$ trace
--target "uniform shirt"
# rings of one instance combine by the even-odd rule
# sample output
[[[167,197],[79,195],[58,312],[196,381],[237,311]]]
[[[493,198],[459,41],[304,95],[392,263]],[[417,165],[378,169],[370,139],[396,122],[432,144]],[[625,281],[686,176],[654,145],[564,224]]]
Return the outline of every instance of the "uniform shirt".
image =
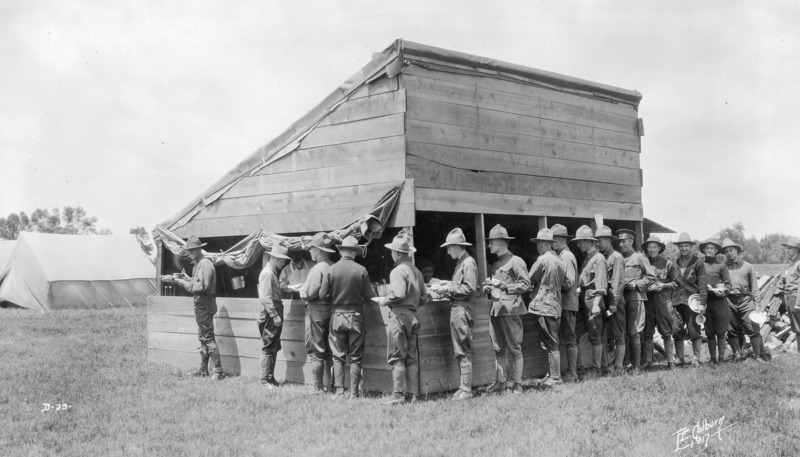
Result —
[[[733,262],[726,262],[729,274],[731,285],[730,295],[750,295],[755,304],[760,303],[760,295],[757,281],[754,269],[750,263],[746,262],[740,258]]]
[[[407,257],[398,261],[390,274],[390,288],[386,305],[391,309],[402,308],[416,312],[420,304],[424,304],[427,300],[426,290],[423,276]]]
[[[778,285],[778,292],[781,292],[785,294],[797,294],[798,286],[800,283],[800,257],[791,262],[781,279]]]
[[[615,309],[624,304],[624,279],[625,261],[621,253],[613,249],[613,247],[609,247],[606,251],[601,251],[605,257],[607,270],[608,288],[611,298],[607,297],[607,302],[612,303]]]
[[[209,259],[202,257],[195,265],[190,283],[189,283],[184,287],[186,290],[194,295],[215,295],[216,291],[216,273],[213,264]]]
[[[533,287],[531,294],[531,312],[537,315],[557,317],[561,316],[561,300],[562,296],[561,291],[565,281],[566,275],[566,268],[563,262],[554,251],[551,250],[539,256],[529,272],[530,282]]]
[[[574,255],[565,244],[558,252],[559,257],[565,265],[566,273],[566,277],[565,286],[568,281],[569,285],[565,288],[562,288],[562,310],[571,311],[579,311],[579,303],[577,291],[578,280],[577,261]]]
[[[608,287],[607,268],[605,258],[594,246],[590,251],[587,252],[583,262],[579,282],[580,290],[584,292],[584,301],[588,302],[596,296],[600,295],[605,296]]]
[[[694,294],[699,294],[702,306],[706,306],[707,302],[707,278],[704,264],[699,258],[694,255],[690,255],[686,257],[680,257],[676,260],[676,264],[679,274],[677,281],[679,287],[673,296],[673,301],[677,304],[688,304],[688,298]]]
[[[290,285],[303,284],[305,283],[311,270],[315,264],[311,261],[302,258],[301,261],[298,265],[294,261],[290,261],[289,265],[282,270],[279,279],[280,288],[285,288]]]
[[[647,289],[655,280],[654,270],[644,254],[634,251],[627,255],[622,254],[625,262],[624,285],[633,285],[633,289],[624,288],[624,295],[626,302],[635,301],[647,301]]]
[[[318,263],[311,268],[304,284],[300,291],[301,298],[305,300],[308,305],[330,305],[331,303],[321,298],[319,293],[324,275],[333,263],[328,257],[321,257]]]
[[[526,314],[526,310],[522,295],[530,289],[530,283],[527,268],[525,263],[520,257],[514,256],[510,251],[502,255],[498,259],[492,266],[491,270],[492,278],[506,283],[507,288],[497,300],[492,302],[491,316],[513,316]]]
[[[278,280],[279,276],[279,271],[273,265],[268,263],[260,273],[258,283],[258,292],[261,303],[268,315],[272,317],[278,316],[277,307],[282,305],[282,295]]]
[[[659,292],[654,291],[648,292],[648,299],[658,299],[663,303],[670,302],[673,294],[679,287],[677,280],[679,276],[679,272],[676,266],[669,260],[663,257],[659,256],[654,259],[649,257],[649,261],[654,271],[656,280],[653,284],[658,283],[664,284]]]
[[[476,262],[466,251],[459,257],[447,296],[455,301],[472,301],[478,288],[478,274]]]
[[[351,259],[343,258],[329,267],[323,278],[319,293],[321,299],[328,301],[338,310],[343,312],[354,311],[360,312],[366,302],[375,296],[366,269]]]
[[[716,287],[717,284],[724,284],[726,293],[730,291],[731,287],[729,272],[727,266],[718,260],[716,256],[711,258],[704,256],[704,265],[708,283],[708,287]],[[718,299],[723,297],[717,297],[713,292],[709,294],[710,298]]]

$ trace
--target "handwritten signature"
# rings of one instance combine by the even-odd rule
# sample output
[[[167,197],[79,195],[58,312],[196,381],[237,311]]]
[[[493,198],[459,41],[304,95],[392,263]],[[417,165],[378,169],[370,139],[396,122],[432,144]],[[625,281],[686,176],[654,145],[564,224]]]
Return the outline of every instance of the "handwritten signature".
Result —
[[[689,448],[702,445],[706,449],[710,438],[716,436],[719,441],[722,441],[722,431],[732,427],[735,423],[724,425],[725,415],[717,419],[709,421],[705,419],[699,420],[691,427],[685,427],[680,429],[671,436],[676,436],[676,449],[672,452],[677,452]]]
[[[43,409],[39,412],[56,411],[65,411],[70,408],[72,408],[72,405],[66,404],[55,404],[43,403]]]

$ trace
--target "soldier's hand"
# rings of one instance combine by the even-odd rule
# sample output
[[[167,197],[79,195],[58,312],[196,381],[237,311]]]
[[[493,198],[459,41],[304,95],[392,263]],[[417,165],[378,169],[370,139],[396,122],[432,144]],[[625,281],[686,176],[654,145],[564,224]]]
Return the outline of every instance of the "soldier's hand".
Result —
[[[277,315],[273,317],[273,321],[276,327],[281,327],[282,325],[282,320],[280,316],[278,315]]]

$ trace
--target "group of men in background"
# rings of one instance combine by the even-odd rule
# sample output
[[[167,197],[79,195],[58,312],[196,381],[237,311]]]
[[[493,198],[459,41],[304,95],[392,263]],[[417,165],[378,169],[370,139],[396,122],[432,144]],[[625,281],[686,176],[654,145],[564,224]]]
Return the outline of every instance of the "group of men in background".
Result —
[[[592,356],[583,377],[639,372],[653,365],[655,331],[661,335],[668,369],[687,362],[696,367],[700,365],[703,322],[712,365],[724,361],[728,345],[732,351],[732,361],[742,360],[745,337],[749,337],[755,361],[768,361],[758,324],[750,318],[761,298],[753,266],[741,259],[742,247],[731,240],[708,239],[699,244],[700,258],[691,252],[696,242],[683,232],[676,242],[681,255],[673,261],[664,257],[665,244],[655,235],[643,242],[643,253],[634,249],[635,232],[623,228],[615,233],[606,225],[593,230],[583,225],[571,237],[563,224],[540,230],[533,241],[539,254],[531,269],[509,250],[510,233],[498,223],[486,239],[489,251],[497,257],[484,281],[479,280],[477,263],[468,253],[469,244],[460,228],[452,229],[442,246],[456,263],[452,280],[431,286],[432,291],[449,300],[451,340],[462,378],[454,400],[472,398],[472,337],[476,298],[485,293],[491,300],[490,335],[495,354],[495,382],[486,389],[486,393],[522,392],[523,356],[522,351],[523,325],[521,315],[534,314],[541,343],[548,355],[548,374],[533,384],[546,389],[578,378],[578,348],[581,338],[588,334]],[[349,358],[350,368],[349,397],[359,397],[365,344],[364,306],[371,300],[381,306],[387,327],[387,362],[392,366],[393,392],[389,405],[416,401],[418,393],[417,338],[419,327],[416,310],[429,299],[424,278],[410,259],[415,251],[411,237],[403,232],[384,246],[391,251],[394,263],[386,296],[376,297],[366,269],[353,259],[365,249],[351,236],[338,245],[325,233],[317,233],[307,248],[314,263],[300,266],[303,281],[298,294],[306,302],[305,337],[316,392],[332,391],[339,397],[348,396],[343,370]],[[284,319],[282,297],[292,274],[281,273],[293,260],[287,248],[277,243],[266,255],[267,261],[259,277],[258,293],[262,306],[257,323],[262,340],[261,383],[269,388],[280,386],[273,375]],[[194,295],[201,357],[200,375],[207,375],[210,360],[217,380],[223,375],[213,329],[215,275],[212,263],[203,257],[199,239],[193,235],[185,246],[195,266],[191,281],[178,275],[172,280]],[[800,240],[792,239],[784,245],[791,263],[776,292],[784,299],[794,332],[800,333],[800,309],[797,305],[800,276]],[[573,242],[584,256],[580,267],[568,243]],[[566,369],[562,378],[560,345],[565,346]],[[693,351],[689,360],[685,354],[684,342],[688,337]],[[335,247],[342,257],[335,263],[330,259]],[[529,293],[529,306],[522,297]]]

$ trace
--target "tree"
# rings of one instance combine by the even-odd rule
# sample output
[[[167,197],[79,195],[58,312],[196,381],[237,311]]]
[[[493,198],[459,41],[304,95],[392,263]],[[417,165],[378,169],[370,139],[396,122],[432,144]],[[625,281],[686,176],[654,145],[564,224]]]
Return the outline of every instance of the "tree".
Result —
[[[47,209],[38,208],[28,216],[25,212],[11,213],[6,219],[0,218],[0,238],[9,239],[17,239],[20,232],[24,231],[46,233],[69,234],[112,234],[109,229],[96,229],[97,217],[89,216],[83,207],[79,206],[73,207],[67,206],[62,209],[54,208],[52,212]]]
[[[144,227],[138,227],[130,229],[130,233],[136,235],[138,241],[143,251],[150,257],[155,249],[155,246],[149,233],[145,229]]]

